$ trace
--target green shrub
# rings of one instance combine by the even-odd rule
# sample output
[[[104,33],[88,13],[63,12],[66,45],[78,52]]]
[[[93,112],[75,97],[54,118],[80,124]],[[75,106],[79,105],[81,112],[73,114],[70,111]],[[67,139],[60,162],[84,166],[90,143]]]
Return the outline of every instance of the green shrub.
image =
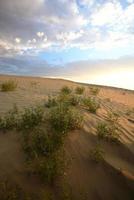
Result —
[[[64,172],[65,162],[64,153],[63,155],[60,151],[56,151],[48,157],[40,157],[36,158],[29,163],[29,168],[30,172],[34,173],[40,176],[44,183],[51,184],[54,182],[57,177],[62,176]]]
[[[67,95],[64,94],[60,94],[57,98],[57,103],[67,104],[65,105],[68,106],[75,106],[79,104],[79,98],[75,95],[71,94]]]
[[[97,146],[90,151],[90,158],[91,160],[96,162],[97,163],[104,161],[104,151],[101,147],[97,145]]]
[[[114,124],[111,122],[106,122],[108,123],[104,122],[102,122],[98,124],[97,127],[97,134],[99,139],[105,139],[109,141],[117,142],[119,139],[118,127],[117,127],[115,123]]]
[[[72,90],[67,86],[63,86],[65,87],[62,87],[60,92],[62,93],[60,94],[65,94],[66,95],[71,94]]]
[[[57,107],[53,108],[50,113],[50,123],[53,129],[56,131],[61,133],[65,133],[71,130],[75,129],[80,128],[82,123],[83,119],[79,112],[75,109],[67,106],[68,105],[62,104],[60,103]]]
[[[26,108],[22,114],[21,117],[21,121],[19,125],[19,129],[21,130],[32,129],[39,124],[41,124],[42,121],[44,116],[44,112],[43,107],[39,106],[35,106],[37,107]]]
[[[14,80],[11,80],[7,81],[1,84],[1,91],[3,92],[14,91],[17,87],[17,82],[13,81]]]
[[[98,138],[101,139],[106,138],[108,135],[108,131],[109,133],[107,123],[103,122],[100,123],[99,122],[97,126],[97,130]]]
[[[88,98],[84,98],[83,100],[83,104],[87,109],[89,111],[93,113],[96,113],[97,109],[100,107],[99,103],[97,103],[94,99]]]
[[[23,149],[27,155],[27,158],[30,159],[36,158],[40,156],[48,156],[56,150],[55,146],[54,145],[53,135],[47,133],[46,129],[45,129],[38,127],[37,127],[29,133],[23,134]]]
[[[19,113],[18,109],[16,105],[14,105],[13,109],[12,109],[6,113],[3,117],[0,117],[0,129],[3,130],[7,130],[15,128],[17,128],[19,121]]]
[[[68,98],[68,104],[72,106],[77,106],[79,103],[79,98],[75,95],[69,95]]]
[[[117,125],[118,121],[119,115],[117,112],[108,112],[107,119],[109,122],[115,124],[116,123]]]
[[[57,99],[54,97],[49,96],[47,102],[46,101],[45,106],[49,108],[53,107],[57,105]]]
[[[94,95],[95,95],[99,94],[100,90],[99,88],[95,87],[91,87],[90,90],[91,94]]]
[[[78,87],[75,88],[75,93],[79,95],[82,95],[84,92],[85,88],[83,87],[78,86]]]

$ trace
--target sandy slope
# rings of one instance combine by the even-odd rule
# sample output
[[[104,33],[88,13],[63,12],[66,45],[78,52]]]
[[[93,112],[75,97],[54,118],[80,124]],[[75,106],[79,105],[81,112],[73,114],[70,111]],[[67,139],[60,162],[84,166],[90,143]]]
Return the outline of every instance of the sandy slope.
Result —
[[[68,181],[72,188],[75,197],[80,200],[85,199],[97,200],[99,199],[108,200],[118,199],[120,200],[133,199],[132,195],[132,190],[134,190],[134,116],[134,112],[126,116],[126,112],[134,107],[134,92],[125,90],[106,87],[100,87],[101,89],[99,94],[96,98],[101,102],[101,106],[96,115],[82,110],[84,117],[84,126],[83,130],[71,132],[66,142],[66,146],[67,154],[71,161],[69,170],[66,172]],[[53,79],[34,78],[26,77],[0,76],[0,83],[6,80],[12,79],[17,81],[18,87],[16,91],[12,92],[0,92],[0,114],[2,115],[11,108],[14,103],[15,103],[21,108],[41,102],[50,94],[56,95],[62,86],[67,85],[73,88],[78,84],[72,82],[63,80]],[[6,134],[0,133],[0,177],[3,176],[11,177],[26,190],[31,191],[38,192],[42,187],[41,183],[35,178],[30,178],[25,175],[24,156],[19,141],[19,136],[15,133],[8,133]],[[101,121],[106,120],[107,112],[109,111],[115,111],[119,113],[119,127],[121,139],[121,144],[119,145],[112,144],[105,142],[100,142],[105,151],[105,163],[100,165],[96,165],[89,160],[89,150],[97,144],[96,128],[96,124]],[[89,86],[85,86],[86,90],[86,96],[90,95]]]

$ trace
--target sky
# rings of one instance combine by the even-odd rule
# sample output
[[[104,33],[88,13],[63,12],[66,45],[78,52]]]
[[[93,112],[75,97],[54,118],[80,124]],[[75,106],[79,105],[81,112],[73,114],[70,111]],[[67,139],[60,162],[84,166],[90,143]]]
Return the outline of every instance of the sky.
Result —
[[[104,85],[112,86],[130,89],[134,89],[134,6],[134,0],[25,0],[21,1],[17,0],[0,0],[0,74],[11,74],[32,76],[51,77],[62,78],[81,82]]]

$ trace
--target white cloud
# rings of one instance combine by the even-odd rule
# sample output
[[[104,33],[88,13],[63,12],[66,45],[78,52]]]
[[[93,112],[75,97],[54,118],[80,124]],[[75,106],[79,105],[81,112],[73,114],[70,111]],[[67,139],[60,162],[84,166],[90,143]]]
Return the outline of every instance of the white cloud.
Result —
[[[21,38],[15,38],[15,42],[19,44],[21,42]]]
[[[24,26],[22,30],[20,27],[15,28],[15,30],[9,31],[14,36],[10,37],[7,32],[5,34],[1,33],[3,39],[2,40],[6,42],[7,45],[3,46],[4,49],[9,49],[9,47],[18,51],[22,51],[26,53],[31,50],[35,50],[35,53],[42,51],[45,48],[56,50],[61,50],[67,48],[71,48],[75,47],[81,49],[108,50],[122,47],[126,48],[131,45],[134,45],[134,38],[133,34],[134,30],[134,3],[129,1],[125,8],[119,3],[122,1],[112,0],[105,1],[100,4],[95,0],[55,0],[53,1],[35,0],[34,6],[32,0],[24,0],[18,3],[18,0],[11,0],[10,4],[8,0],[1,0],[5,6],[2,6],[3,9],[8,8],[10,12],[14,13],[15,19],[19,21],[17,26],[21,26],[20,25],[22,19],[22,24],[26,23],[27,27]],[[24,10],[28,10],[27,11],[24,16]],[[89,12],[84,13],[85,9]],[[5,31],[9,25],[6,25]],[[11,2],[12,4],[12,8],[10,8]],[[82,8],[78,7],[82,4]],[[0,31],[4,30],[2,27]],[[20,34],[17,33],[18,29]],[[12,38],[15,38],[14,42]],[[9,5],[7,3],[8,1]]]
[[[110,25],[110,26],[116,23],[120,18],[121,16],[122,18],[122,9],[120,4],[119,3],[115,3],[110,2],[106,3],[105,2],[104,6],[102,6],[96,10],[96,12],[92,14],[91,19],[91,23],[94,27],[94,25],[97,26]]]
[[[41,38],[44,36],[44,32],[37,32],[37,36]]]

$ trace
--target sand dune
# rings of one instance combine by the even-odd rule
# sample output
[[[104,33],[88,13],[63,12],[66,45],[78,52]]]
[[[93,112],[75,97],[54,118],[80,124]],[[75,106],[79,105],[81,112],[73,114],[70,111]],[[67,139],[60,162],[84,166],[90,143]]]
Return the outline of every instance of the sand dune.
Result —
[[[107,87],[100,87],[100,92],[96,98],[101,104],[101,106],[96,114],[92,114],[86,111],[82,110],[84,117],[84,125],[82,130],[77,130],[69,133],[69,136],[66,141],[66,148],[67,154],[71,162],[69,169],[66,172],[67,179],[72,188],[74,195],[77,199],[98,200],[111,200],[116,199],[127,200],[134,199],[133,193],[134,187],[134,113],[132,112],[128,114],[126,113],[134,108],[134,91],[132,91]],[[16,91],[8,92],[0,92],[0,114],[2,115],[11,108],[15,104],[21,109],[42,102],[50,95],[56,95],[61,87],[67,85],[72,88],[74,88],[81,84],[69,81],[57,79],[39,78],[28,77],[6,76],[0,75],[0,83],[6,80],[14,80],[17,82],[18,86]],[[4,134],[0,131],[0,177],[6,176],[11,178],[27,191],[38,193],[41,189],[43,187],[39,180],[27,177],[25,173],[24,157],[19,140],[20,136],[16,133],[11,132],[11,133]],[[113,144],[102,141],[101,144],[105,151],[105,164],[96,165],[89,160],[89,152],[92,147],[97,144],[96,127],[98,122],[106,120],[107,114],[110,111],[114,111],[119,113],[120,144],[118,145]],[[89,96],[89,89],[90,85],[85,85],[85,95]]]

